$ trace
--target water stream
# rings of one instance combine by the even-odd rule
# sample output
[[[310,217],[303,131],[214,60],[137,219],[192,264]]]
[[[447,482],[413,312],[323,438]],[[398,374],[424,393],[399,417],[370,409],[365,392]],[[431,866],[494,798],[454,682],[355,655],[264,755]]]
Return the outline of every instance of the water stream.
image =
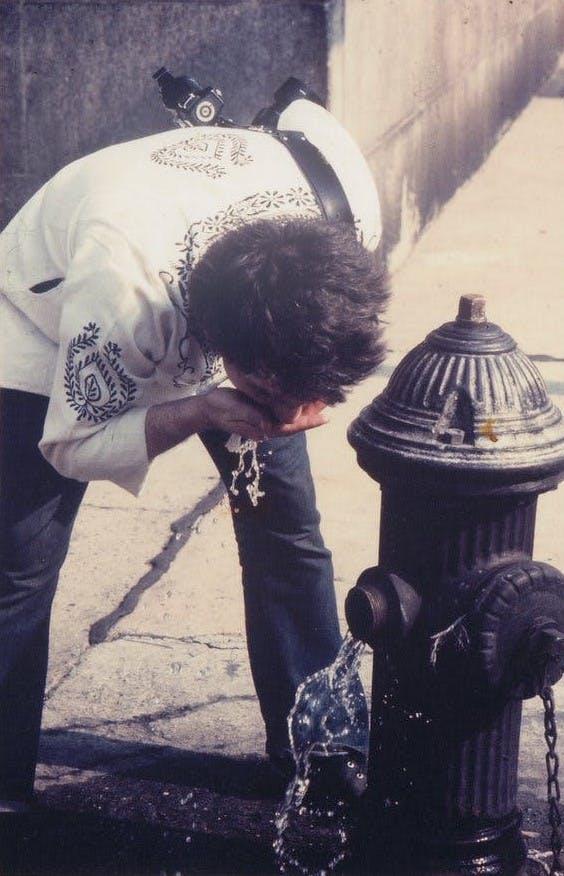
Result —
[[[229,490],[234,497],[240,494],[237,485],[238,477],[242,475],[249,480],[245,487],[252,505],[257,506],[259,498],[265,495],[260,489],[260,466],[257,456],[257,442],[251,439],[243,439],[239,434],[232,434],[225,444],[226,450],[238,456],[238,462],[232,473],[232,479]]]
[[[334,662],[329,666],[308,677],[298,688],[294,705],[288,717],[288,724],[291,747],[296,773],[288,786],[284,800],[275,817],[276,836],[273,845],[278,867],[282,873],[298,873],[302,876],[323,876],[333,870],[349,854],[350,812],[344,800],[332,799],[325,804],[308,805],[308,792],[312,779],[312,763],[335,752],[360,751],[366,754],[368,749],[368,711],[363,689],[358,674],[364,643],[356,640],[348,633]]]

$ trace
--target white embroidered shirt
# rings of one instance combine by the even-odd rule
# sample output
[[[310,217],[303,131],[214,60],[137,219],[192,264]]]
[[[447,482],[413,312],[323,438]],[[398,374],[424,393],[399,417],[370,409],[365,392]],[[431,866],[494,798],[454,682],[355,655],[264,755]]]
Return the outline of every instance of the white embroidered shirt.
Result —
[[[138,494],[149,468],[143,427],[147,410],[152,404],[206,391],[225,378],[220,358],[198,341],[191,324],[188,294],[189,274],[200,256],[215,238],[241,223],[269,217],[319,215],[319,207],[306,181],[286,148],[264,132],[229,128],[180,128],[100,150],[65,167],[31,198],[0,236],[0,386],[50,396],[49,408],[39,449],[61,474],[80,480],[109,479]],[[349,137],[326,111],[306,101],[298,101],[288,109],[293,129],[300,129],[322,150],[325,143],[344,186],[364,239],[375,242],[379,234],[378,200],[367,166]]]

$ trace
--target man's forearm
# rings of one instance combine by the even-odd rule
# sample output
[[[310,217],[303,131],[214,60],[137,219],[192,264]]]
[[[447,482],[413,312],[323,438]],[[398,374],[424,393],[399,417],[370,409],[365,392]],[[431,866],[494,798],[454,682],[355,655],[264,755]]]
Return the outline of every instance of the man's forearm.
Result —
[[[270,437],[288,435],[325,424],[327,420],[323,412],[324,403],[316,402],[301,406],[301,415],[290,423],[275,423],[268,411],[239,391],[231,388],[216,388],[205,394],[189,397],[153,406],[148,410],[145,421],[145,433],[147,452],[149,461],[196,433],[207,430],[216,429],[229,433],[236,433],[245,438],[261,441]]]
[[[145,434],[148,458],[152,460],[158,455],[172,448],[194,434],[208,428],[207,418],[205,412],[205,396],[194,396],[179,400],[168,402],[153,406],[148,410],[145,422]]]

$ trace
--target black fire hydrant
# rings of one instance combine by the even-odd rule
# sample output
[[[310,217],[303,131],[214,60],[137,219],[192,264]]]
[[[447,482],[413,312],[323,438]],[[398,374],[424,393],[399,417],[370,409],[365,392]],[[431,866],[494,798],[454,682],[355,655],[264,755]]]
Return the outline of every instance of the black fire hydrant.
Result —
[[[534,364],[501,328],[487,321],[483,296],[462,296],[457,319],[435,330],[400,362],[386,388],[349,427],[349,438],[362,468],[382,486],[379,566],[364,571],[346,599],[346,616],[352,634],[372,646],[374,653],[370,754],[362,840],[367,873],[517,874],[523,866],[527,853],[520,830],[521,815],[515,803],[522,700],[543,692],[561,677],[564,667],[564,577],[555,568],[532,559],[537,495],[554,488],[564,476],[564,427],[561,413],[548,398],[545,384]]]

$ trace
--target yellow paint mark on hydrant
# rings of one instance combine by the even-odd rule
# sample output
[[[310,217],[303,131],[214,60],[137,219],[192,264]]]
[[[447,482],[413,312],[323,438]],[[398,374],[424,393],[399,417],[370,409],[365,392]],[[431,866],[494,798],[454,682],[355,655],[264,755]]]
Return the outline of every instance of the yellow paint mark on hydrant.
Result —
[[[493,427],[494,420],[490,418],[486,420],[486,422],[479,427],[479,433],[484,436],[488,438],[493,442],[497,442],[498,438],[494,432]]]

